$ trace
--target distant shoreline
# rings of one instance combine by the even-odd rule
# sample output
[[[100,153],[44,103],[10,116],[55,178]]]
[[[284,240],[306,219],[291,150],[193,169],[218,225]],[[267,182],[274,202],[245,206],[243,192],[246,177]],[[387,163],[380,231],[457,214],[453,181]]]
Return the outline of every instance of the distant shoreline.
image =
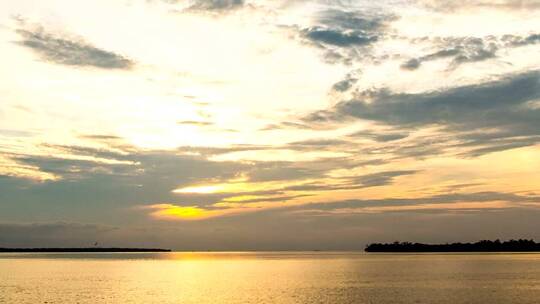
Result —
[[[171,249],[149,248],[0,248],[0,253],[124,253],[147,252],[171,252]]]
[[[364,252],[378,252],[382,253],[386,252],[391,253],[398,253],[433,252],[540,252],[540,244],[532,240],[521,240],[511,240],[503,242],[496,240],[495,241],[485,240],[473,243],[462,243],[440,244],[428,244],[405,242],[383,243],[375,243],[367,245]]]

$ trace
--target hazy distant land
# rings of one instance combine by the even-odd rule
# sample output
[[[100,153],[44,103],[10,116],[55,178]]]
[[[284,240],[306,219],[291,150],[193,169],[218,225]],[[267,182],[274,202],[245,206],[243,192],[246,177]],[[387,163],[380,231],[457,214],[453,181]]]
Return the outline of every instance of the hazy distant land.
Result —
[[[85,252],[96,253],[103,252],[107,253],[116,252],[168,252],[172,251],[168,249],[152,248],[101,248],[98,247],[94,248],[0,248],[0,252],[6,253],[21,253],[30,252],[53,253],[62,253]]]
[[[492,241],[488,240],[484,240],[473,243],[462,243],[440,244],[428,244],[405,242],[383,243],[375,243],[367,245],[365,249],[366,252],[540,252],[540,243],[530,240],[518,239],[520,240],[511,240],[502,242],[499,240]]]

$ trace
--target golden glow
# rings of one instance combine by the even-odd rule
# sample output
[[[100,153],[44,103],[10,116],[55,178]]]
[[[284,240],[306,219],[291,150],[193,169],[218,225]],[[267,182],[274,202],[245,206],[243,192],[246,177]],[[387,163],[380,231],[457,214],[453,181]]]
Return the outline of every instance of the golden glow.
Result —
[[[172,192],[175,193],[188,193],[205,194],[221,192],[224,188],[224,186],[222,185],[208,185],[206,186],[199,186],[189,187],[178,189],[173,190]]]
[[[183,207],[170,204],[155,204],[147,208],[156,210],[151,213],[151,215],[158,218],[172,218],[186,220],[197,220],[204,219],[210,217],[210,214],[203,209],[196,207],[191,206],[187,207]]]
[[[226,215],[239,213],[243,212],[247,212],[252,211],[245,208],[231,209],[233,208],[225,209],[206,209],[194,206],[179,206],[172,204],[155,204],[142,208],[153,210],[150,214],[153,217],[158,219],[190,221],[207,219]]]

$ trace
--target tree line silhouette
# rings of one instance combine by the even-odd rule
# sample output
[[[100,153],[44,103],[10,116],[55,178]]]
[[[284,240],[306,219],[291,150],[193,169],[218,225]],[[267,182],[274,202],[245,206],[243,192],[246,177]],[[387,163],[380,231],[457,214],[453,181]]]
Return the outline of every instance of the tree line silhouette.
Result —
[[[368,252],[531,252],[540,251],[540,243],[537,243],[533,240],[520,239],[518,240],[511,240],[502,242],[498,239],[494,241],[488,240],[484,240],[473,243],[428,244],[405,242],[383,243],[373,243],[366,246],[365,251]]]

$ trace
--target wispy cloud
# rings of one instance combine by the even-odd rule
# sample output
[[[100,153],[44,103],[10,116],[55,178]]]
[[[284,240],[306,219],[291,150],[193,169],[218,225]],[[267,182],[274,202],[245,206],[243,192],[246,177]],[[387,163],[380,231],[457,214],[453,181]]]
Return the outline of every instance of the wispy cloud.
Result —
[[[187,10],[196,11],[200,11],[221,12],[241,8],[244,4],[244,0],[195,0],[188,6]]]
[[[135,65],[134,61],[116,53],[96,47],[80,38],[69,37],[65,35],[50,33],[45,30],[42,26],[29,27],[17,29],[16,31],[22,39],[18,43],[39,55],[44,61],[64,65],[80,67],[92,67],[104,69],[117,69],[126,70],[130,69]]]
[[[180,125],[184,125],[201,126],[210,126],[214,124],[212,122],[204,121],[179,121],[178,124]]]
[[[463,64],[477,62],[497,58],[497,53],[500,51],[522,46],[533,45],[540,42],[540,35],[536,34],[531,34],[526,36],[506,35],[499,37],[492,36],[479,38],[480,37],[452,37],[435,39],[435,44],[440,48],[435,51],[425,55],[405,61],[400,67],[405,70],[415,70],[421,67],[422,63],[432,61],[443,59],[450,59],[450,63],[449,68],[453,69]]]
[[[484,8],[500,9],[521,10],[540,9],[540,1],[534,0],[497,0],[493,1],[477,0],[468,1],[462,0],[458,1],[450,0],[420,0],[419,2],[425,5],[430,8],[437,10],[446,11],[454,11],[475,8]]]
[[[301,210],[305,209],[310,210],[328,211],[343,210],[353,210],[362,211],[362,208],[383,207],[396,207],[395,211],[401,211],[397,207],[429,205],[436,209],[436,205],[444,205],[439,211],[443,212],[447,210],[448,204],[465,203],[485,203],[488,209],[490,203],[499,201],[509,203],[508,208],[513,207],[518,207],[522,204],[540,201],[540,197],[536,196],[517,195],[512,193],[494,192],[474,192],[470,193],[462,193],[444,194],[424,197],[404,198],[366,199],[351,200],[308,204],[300,206],[296,206],[288,208],[294,210]],[[365,209],[365,213],[375,211],[370,209]],[[526,208],[526,205],[521,206]]]

